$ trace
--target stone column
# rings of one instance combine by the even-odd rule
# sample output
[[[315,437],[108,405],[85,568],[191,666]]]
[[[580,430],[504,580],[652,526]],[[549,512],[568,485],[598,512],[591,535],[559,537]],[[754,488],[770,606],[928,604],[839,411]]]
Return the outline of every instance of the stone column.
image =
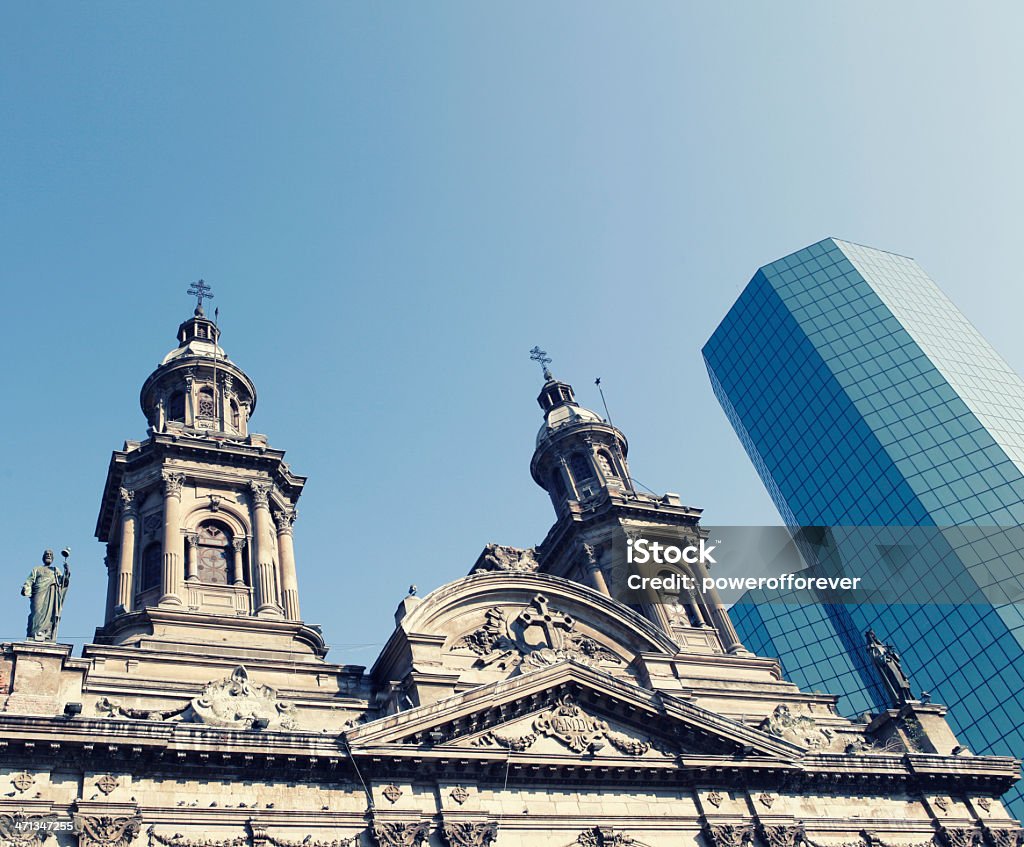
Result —
[[[582,546],[585,564],[594,588],[606,596],[611,596],[603,572],[598,564],[595,548],[590,543],[584,543]]]
[[[105,614],[104,623],[108,623],[113,618],[119,589],[119,573],[120,557],[116,553],[116,548],[111,544],[107,544],[107,553],[104,558],[104,564],[106,568],[108,581],[105,603]]]
[[[278,594],[279,582],[277,576],[275,558],[276,543],[269,506],[270,483],[251,481],[249,485],[253,500],[254,520],[254,573],[253,577],[257,615],[277,617],[284,616]]]
[[[195,396],[194,386],[195,384],[195,369],[190,367],[185,370],[185,414],[183,423],[187,426],[194,426],[196,417]]]
[[[165,471],[162,476],[164,489],[164,512],[162,574],[162,593],[158,605],[163,606],[183,606],[181,595],[182,587],[182,539],[180,531],[180,513],[181,491],[184,480],[184,474]]]
[[[723,646],[727,653],[741,655],[750,655],[740,640],[722,603],[716,588],[712,585],[709,591],[705,593],[705,602],[711,618],[711,622],[717,630]],[[704,563],[700,562],[695,565],[698,581],[709,576],[709,571]]]
[[[122,507],[121,538],[118,567],[116,599],[113,612],[119,607],[125,612],[132,611],[134,562],[136,558],[136,528],[138,516],[137,505],[134,491],[122,487],[119,492]]]
[[[244,572],[242,555],[242,551],[246,544],[246,539],[243,537],[231,539],[234,552],[233,559],[233,565],[232,582],[235,586],[244,584]]]
[[[217,411],[219,416],[220,430],[225,432],[228,428],[230,419],[230,398],[233,392],[233,378],[230,373],[226,373],[221,376],[221,390],[217,402]]]
[[[199,538],[198,534],[192,534],[187,537],[188,549],[188,556],[186,564],[186,581],[194,582],[198,582],[198,575],[197,571],[198,565],[198,554]]]
[[[567,461],[564,456],[559,456],[558,461],[563,476],[563,480],[566,484],[567,492],[566,498],[579,501],[580,497],[576,485],[574,477],[569,470]]]
[[[297,517],[297,511],[293,509],[275,512],[274,516],[277,529],[277,536],[281,577],[281,586],[285,617],[290,620],[300,620],[299,603],[293,541],[293,524]]]

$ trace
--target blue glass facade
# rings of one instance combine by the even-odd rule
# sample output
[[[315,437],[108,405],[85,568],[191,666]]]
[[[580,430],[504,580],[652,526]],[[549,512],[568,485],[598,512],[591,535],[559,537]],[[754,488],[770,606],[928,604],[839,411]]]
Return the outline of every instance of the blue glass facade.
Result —
[[[844,564],[879,584],[913,581],[938,587],[952,580],[968,586],[972,602],[829,606],[803,606],[749,595],[731,611],[737,630],[751,650],[780,658],[788,677],[803,687],[842,694],[840,706],[848,715],[884,707],[887,701],[864,651],[863,632],[869,625],[899,648],[915,685],[950,707],[950,722],[962,742],[976,752],[1024,756],[1024,569],[1017,529],[979,544],[963,527],[1017,527],[1024,523],[1024,384],[912,259],[829,238],[759,269],[703,349],[715,393],[788,526],[938,527],[932,566],[913,572],[879,546]],[[1024,790],[1019,786],[1006,796],[1016,817],[1024,817]]]

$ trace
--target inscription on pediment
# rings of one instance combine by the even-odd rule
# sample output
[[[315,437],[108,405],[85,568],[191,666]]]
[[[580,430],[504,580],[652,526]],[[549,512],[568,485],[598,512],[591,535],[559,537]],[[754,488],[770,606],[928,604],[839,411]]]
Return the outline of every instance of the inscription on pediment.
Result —
[[[514,616],[501,607],[493,607],[487,610],[483,625],[456,640],[451,649],[455,651],[470,651],[478,656],[475,666],[483,668],[492,667],[499,670],[539,668],[570,659],[588,666],[611,665],[623,665],[623,660],[591,637],[577,631],[574,618],[551,607],[547,598],[539,593],[532,600],[529,606]]]

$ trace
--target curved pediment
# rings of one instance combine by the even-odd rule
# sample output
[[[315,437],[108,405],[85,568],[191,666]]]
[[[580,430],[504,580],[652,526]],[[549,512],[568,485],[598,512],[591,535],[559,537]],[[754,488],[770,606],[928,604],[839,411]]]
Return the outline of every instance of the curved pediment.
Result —
[[[629,608],[593,590],[559,577],[525,572],[488,572],[475,574],[445,585],[416,602],[406,601],[396,630],[371,672],[380,686],[405,681],[405,695],[410,686],[416,689],[415,702],[429,702],[462,690],[568,661],[595,668],[621,678],[637,677],[636,660],[640,654],[676,655],[680,649],[666,634]],[[425,697],[424,685],[434,689]]]

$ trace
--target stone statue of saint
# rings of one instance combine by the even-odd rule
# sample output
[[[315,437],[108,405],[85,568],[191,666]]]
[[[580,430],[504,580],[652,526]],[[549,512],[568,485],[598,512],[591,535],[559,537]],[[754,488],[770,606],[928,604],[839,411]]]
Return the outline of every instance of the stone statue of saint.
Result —
[[[901,705],[914,698],[911,689],[909,679],[902,667],[900,656],[891,644],[883,644],[871,628],[865,632],[868,652],[876,666],[879,670],[885,684],[897,705]]]
[[[53,564],[54,558],[53,550],[44,550],[42,560],[43,564],[34,568],[29,575],[22,588],[22,594],[30,598],[30,611],[27,628],[27,637],[41,641],[55,641],[63,603],[70,581],[70,569],[66,559],[69,551],[64,551],[65,559],[63,573],[59,572]]]

